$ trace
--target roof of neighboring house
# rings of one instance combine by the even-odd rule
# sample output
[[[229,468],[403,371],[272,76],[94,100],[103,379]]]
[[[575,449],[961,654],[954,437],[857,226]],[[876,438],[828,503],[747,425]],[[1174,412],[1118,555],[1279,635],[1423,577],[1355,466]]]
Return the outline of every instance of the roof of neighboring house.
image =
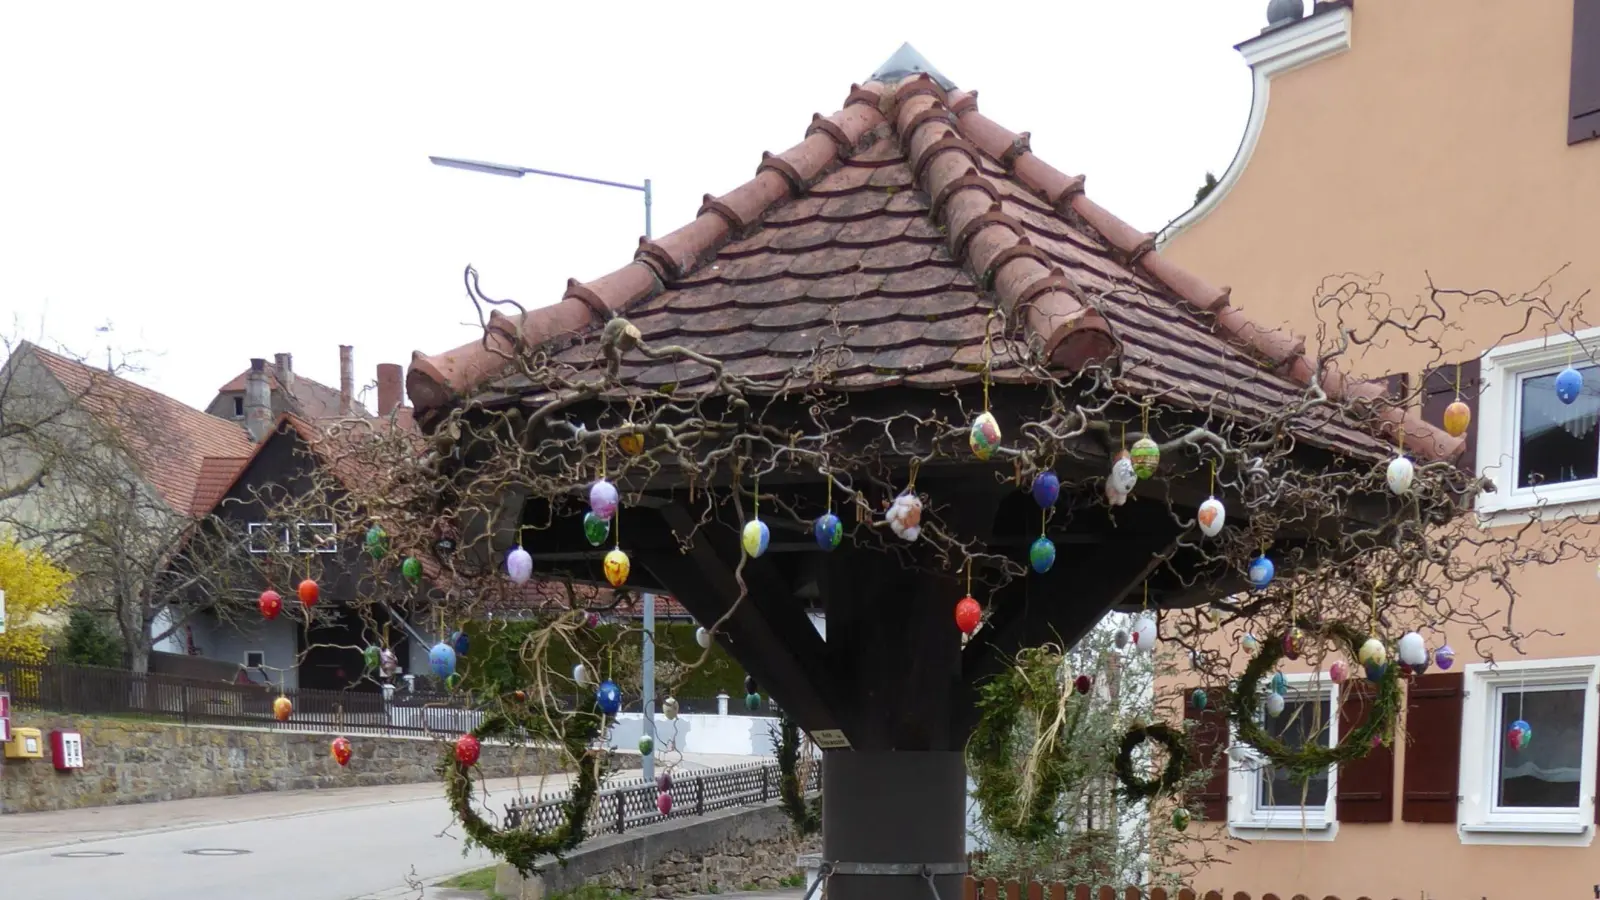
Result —
[[[203,460],[198,477],[193,500],[192,513],[198,516],[208,515],[232,486],[237,476],[251,457],[208,457]]]
[[[275,361],[268,361],[266,368],[271,390],[288,395],[297,414],[312,420],[343,417],[341,394],[338,389],[329,387],[297,373],[293,374],[293,388],[284,389]],[[219,393],[244,392],[250,370],[246,370],[218,389]],[[370,416],[364,406],[352,400],[351,416]]]
[[[725,363],[725,372],[782,390],[811,385],[849,391],[904,386],[938,389],[979,382],[988,367],[996,383],[1030,378],[1013,353],[1037,347],[1038,361],[1063,374],[1113,362],[1119,387],[1137,396],[1250,421],[1293,407],[1315,379],[1333,399],[1378,399],[1383,388],[1319,371],[1302,338],[1255,323],[1229,302],[1229,293],[1161,257],[1150,234],[1141,233],[1086,197],[1083,177],[1066,175],[1032,154],[1027,134],[1009,131],[978,112],[977,96],[904,62],[909,46],[866,85],[853,85],[841,111],[812,119],[804,141],[782,154],[765,156],[754,178],[720,198],[707,195],[696,220],[671,234],[641,243],[632,263],[591,283],[570,282],[562,301],[511,318],[494,311],[481,340],[434,356],[414,354],[406,389],[422,412],[483,393],[549,399],[551,386],[503,376],[518,343],[548,347],[558,371],[551,384],[600,380],[604,365],[600,345],[607,320],[623,313],[651,344],[677,344]],[[691,392],[712,389],[716,374],[698,361],[650,358],[635,348],[622,356],[624,390]],[[1300,423],[1300,440],[1359,456],[1380,458],[1393,452],[1384,438],[1323,408]],[[1389,433],[1403,426],[1407,449],[1425,458],[1456,458],[1465,446],[1411,411],[1381,408]],[[992,345],[986,331],[996,313],[1018,326]]]
[[[221,419],[97,367],[46,350],[30,343],[23,345],[76,398],[83,408],[119,434],[138,469],[172,509],[186,515],[192,511],[199,481],[208,458],[242,458],[253,453],[248,435],[238,423]]]

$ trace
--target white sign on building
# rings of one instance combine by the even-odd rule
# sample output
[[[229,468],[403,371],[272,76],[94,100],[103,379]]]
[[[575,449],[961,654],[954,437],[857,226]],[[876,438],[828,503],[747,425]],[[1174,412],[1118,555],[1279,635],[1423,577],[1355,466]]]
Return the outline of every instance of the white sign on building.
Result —
[[[4,634],[6,630],[5,599],[5,592],[0,589],[0,634]]]

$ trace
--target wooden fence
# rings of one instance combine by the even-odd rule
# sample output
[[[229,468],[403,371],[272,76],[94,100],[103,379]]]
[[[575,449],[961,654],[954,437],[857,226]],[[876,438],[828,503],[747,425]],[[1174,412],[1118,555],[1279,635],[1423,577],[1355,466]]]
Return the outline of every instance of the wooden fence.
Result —
[[[963,900],[1252,900],[1252,895],[1244,892],[1225,893],[1215,890],[1200,893],[1188,888],[1170,890],[1155,886],[1147,891],[1137,887],[1114,888],[1106,886],[1094,887],[1083,885],[1071,886],[1059,883],[1042,883],[1030,881],[1025,884],[1015,881],[1000,882],[993,878],[980,879],[968,875],[965,881]],[[1260,895],[1259,900],[1312,900],[1313,895],[1298,892],[1284,895],[1269,892]],[[1321,900],[1341,900],[1333,895],[1319,895]],[[1375,900],[1364,895],[1355,900]]]

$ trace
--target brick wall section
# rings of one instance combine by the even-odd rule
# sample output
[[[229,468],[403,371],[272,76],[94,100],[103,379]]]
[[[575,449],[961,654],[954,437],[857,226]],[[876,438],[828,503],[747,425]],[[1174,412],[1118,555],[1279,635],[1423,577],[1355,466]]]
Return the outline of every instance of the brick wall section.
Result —
[[[798,877],[797,856],[821,852],[820,835],[800,840],[780,806],[772,803],[718,811],[701,817],[676,818],[623,834],[594,837],[569,856],[565,866],[551,860],[542,865],[538,877],[524,878],[508,865],[500,868],[496,891],[512,900],[543,900],[586,885],[600,885],[645,898],[678,898],[739,891],[748,888],[772,889],[780,886],[780,880]]]
[[[0,782],[1,807],[8,814],[285,790],[301,790],[415,783],[438,780],[435,768],[445,745],[439,739],[351,736],[353,755],[348,767],[340,768],[329,755],[330,734],[279,732],[255,729],[190,726],[106,718],[33,716],[13,723],[41,729],[47,745],[50,730],[61,728],[80,731],[84,738],[85,768],[69,773],[56,772],[48,756],[41,760],[6,760]],[[558,757],[553,753],[485,744],[479,764],[487,778],[548,772]]]

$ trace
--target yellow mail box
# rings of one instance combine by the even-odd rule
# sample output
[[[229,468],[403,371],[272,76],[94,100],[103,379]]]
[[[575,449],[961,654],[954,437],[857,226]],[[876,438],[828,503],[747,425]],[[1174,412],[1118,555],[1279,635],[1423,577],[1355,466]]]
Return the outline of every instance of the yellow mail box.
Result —
[[[11,740],[5,744],[5,757],[9,759],[42,759],[45,754],[44,743],[40,729],[28,727],[17,727],[12,729]]]

